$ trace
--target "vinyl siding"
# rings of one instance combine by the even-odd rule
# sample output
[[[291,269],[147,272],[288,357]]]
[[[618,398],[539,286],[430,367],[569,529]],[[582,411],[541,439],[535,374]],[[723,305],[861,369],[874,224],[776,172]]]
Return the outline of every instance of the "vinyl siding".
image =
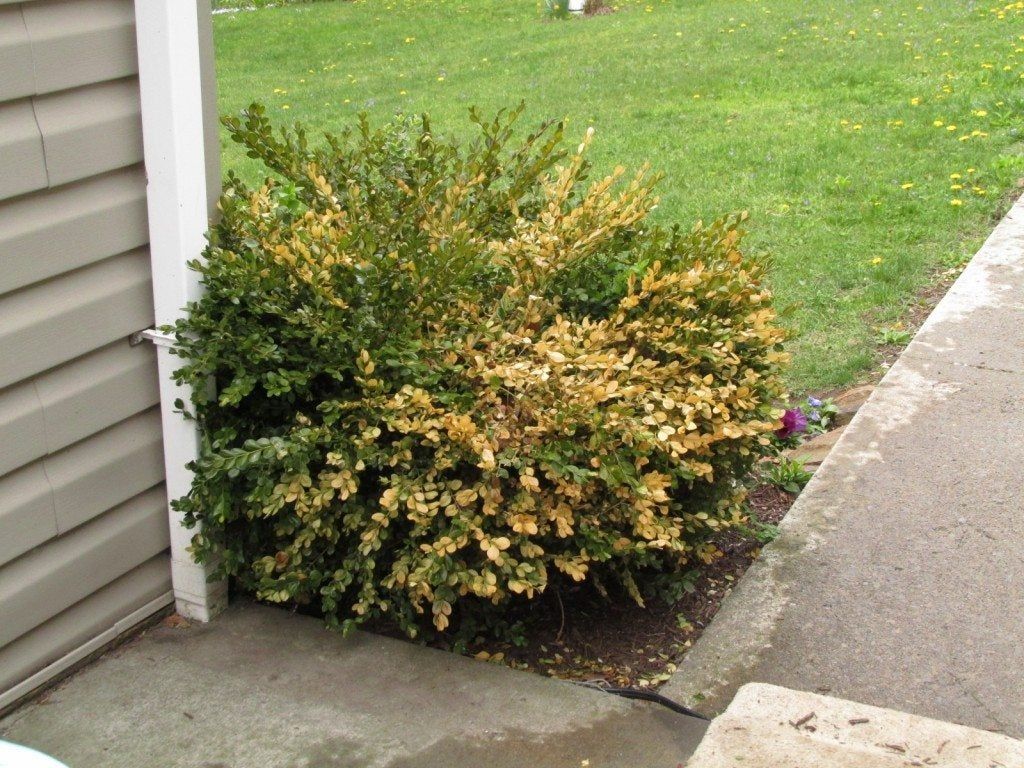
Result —
[[[7,101],[23,96],[31,95],[33,91],[33,71],[30,44],[20,5],[0,5],[0,81],[0,100]]]
[[[143,608],[164,603],[167,591],[167,556],[162,553],[121,576],[28,633],[0,649],[0,690],[7,690],[41,671],[41,659],[56,661],[98,638],[114,639],[119,633],[116,628],[130,613],[126,611],[126,606],[137,606]]]
[[[6,609],[6,619],[0,626],[0,646],[10,643],[167,548],[169,538],[165,505],[166,501],[162,488],[156,488],[112,510],[78,530],[75,535],[57,538],[47,546],[38,548],[6,566],[0,590],[0,604]]]
[[[0,0],[0,707],[8,702],[4,694],[29,679],[36,681],[63,658],[108,636],[122,623],[170,602],[169,540],[155,353],[150,344],[129,345],[129,335],[154,323],[133,9],[133,0]]]
[[[0,387],[4,387],[76,358],[84,351],[94,350],[119,338],[126,340],[131,333],[153,323],[152,293],[148,251],[141,249],[113,257],[88,267],[0,297],[0,357],[4,362],[0,371]]]
[[[42,188],[48,185],[42,138],[38,129],[31,100],[20,99],[15,101],[0,105],[0,196],[9,197]]]
[[[144,171],[140,166],[126,169],[0,203],[0,253],[4,254],[4,268],[0,273],[0,295],[146,244],[148,237]]]

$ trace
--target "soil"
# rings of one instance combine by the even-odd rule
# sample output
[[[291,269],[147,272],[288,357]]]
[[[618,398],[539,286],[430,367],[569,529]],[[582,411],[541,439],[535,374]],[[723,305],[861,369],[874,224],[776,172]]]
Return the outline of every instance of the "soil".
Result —
[[[682,656],[697,640],[735,584],[759,554],[774,527],[783,519],[796,497],[773,486],[761,485],[752,490],[749,500],[752,516],[768,535],[756,536],[752,530],[725,532],[715,542],[724,555],[709,566],[702,567],[691,591],[675,602],[649,601],[643,608],[627,597],[609,600],[583,588],[563,597],[549,591],[532,603],[526,646],[490,643],[468,649],[478,658],[563,679],[602,682],[621,687],[655,687],[668,680]]]

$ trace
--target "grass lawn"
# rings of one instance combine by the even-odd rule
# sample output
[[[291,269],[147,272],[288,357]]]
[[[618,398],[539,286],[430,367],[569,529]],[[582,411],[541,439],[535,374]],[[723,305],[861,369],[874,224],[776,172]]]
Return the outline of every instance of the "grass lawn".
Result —
[[[600,170],[649,162],[666,173],[658,219],[686,224],[742,209],[751,213],[747,246],[772,253],[774,287],[795,332],[792,385],[796,391],[823,391],[849,384],[877,363],[878,334],[898,323],[907,305],[939,270],[955,267],[971,255],[1006,206],[1009,191],[1024,170],[1024,2],[999,7],[956,0],[623,0],[615,13],[582,20],[545,22],[537,0],[341,0],[215,15],[220,111],[233,114],[255,99],[280,121],[299,120],[316,129],[339,130],[364,110],[379,122],[396,113],[429,112],[439,132],[469,134],[468,107],[476,104],[485,115],[526,100],[525,127],[546,118],[568,116],[573,137],[592,125],[597,131],[592,157]],[[236,145],[224,143],[224,166],[251,178],[257,171]]]

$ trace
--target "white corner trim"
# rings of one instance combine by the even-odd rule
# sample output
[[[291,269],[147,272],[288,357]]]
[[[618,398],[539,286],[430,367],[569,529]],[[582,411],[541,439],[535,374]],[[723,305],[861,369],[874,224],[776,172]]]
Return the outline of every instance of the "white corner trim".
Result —
[[[219,181],[207,178],[203,93],[203,55],[200,24],[208,24],[194,0],[135,0],[135,6],[150,241],[156,328],[181,318],[185,304],[201,295],[198,276],[187,268],[187,262],[201,256],[208,227],[208,189]],[[174,411],[175,399],[190,402],[190,388],[175,385],[171,373],[180,363],[167,346],[157,346],[167,492],[170,500],[186,495],[193,479],[185,465],[197,457],[199,444],[196,426]],[[172,579],[178,613],[205,622],[225,606],[226,588],[223,583],[207,583],[209,568],[195,564],[187,550],[192,533],[183,529],[180,514],[168,509],[171,538]]]

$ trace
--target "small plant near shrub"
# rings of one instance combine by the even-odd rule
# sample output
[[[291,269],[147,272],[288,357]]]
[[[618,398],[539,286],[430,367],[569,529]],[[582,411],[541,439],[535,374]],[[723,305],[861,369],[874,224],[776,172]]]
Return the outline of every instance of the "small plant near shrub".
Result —
[[[527,601],[560,581],[620,585],[640,603],[641,588],[670,573],[685,587],[688,572],[719,555],[710,537],[744,521],[745,479],[779,427],[784,332],[777,326],[762,261],[740,252],[740,216],[685,230],[655,226],[646,217],[656,203],[648,171],[588,181],[587,139],[571,154],[561,148],[564,125],[554,123],[513,141],[514,114],[486,122],[471,112],[480,134],[468,147],[444,141],[425,117],[372,129],[366,121],[314,148],[301,128],[276,132],[256,104],[240,117],[224,120],[231,136],[273,176],[256,189],[229,175],[204,260],[195,262],[206,292],[174,328],[183,364],[176,379],[192,385],[203,442],[190,495],[175,502],[189,525],[203,524],[193,540],[193,554],[263,600],[311,606],[345,631],[371,618],[391,621],[412,637],[426,628],[477,627],[511,601]]]
[[[569,0],[544,0],[544,10],[546,18],[557,19],[568,19],[573,17],[569,7]]]
[[[803,462],[799,460],[784,457],[780,457],[777,461],[766,463],[763,473],[763,480],[767,483],[790,493],[799,493],[812,477],[813,473],[805,469]]]
[[[747,538],[755,540],[762,545],[766,545],[777,539],[779,532],[778,524],[762,521],[754,511],[750,510],[748,513],[748,518],[746,522],[737,527],[737,532]]]
[[[904,346],[910,342],[913,337],[913,333],[911,331],[897,327],[887,327],[879,330],[875,340],[878,345],[885,346]]]
[[[782,414],[778,428],[774,432],[772,440],[776,452],[799,445],[802,441],[809,425],[807,416],[801,407],[786,408]]]
[[[829,430],[834,423],[839,411],[838,407],[832,399],[822,399],[811,396],[807,400],[808,410],[806,414],[807,425],[806,434],[811,435],[824,433]]]

